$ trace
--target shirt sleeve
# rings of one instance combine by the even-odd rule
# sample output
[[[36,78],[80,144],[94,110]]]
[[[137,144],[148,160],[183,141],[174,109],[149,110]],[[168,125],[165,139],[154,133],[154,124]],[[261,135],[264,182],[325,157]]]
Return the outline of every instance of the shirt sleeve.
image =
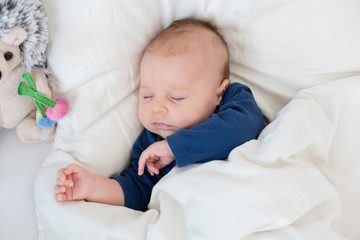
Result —
[[[160,136],[153,134],[146,130],[144,130],[135,142],[133,148],[131,156],[131,164],[128,169],[123,170],[119,176],[112,176],[111,178],[116,180],[121,186],[124,194],[125,202],[125,206],[132,209],[143,211],[147,211],[147,206],[150,200],[151,194],[152,189],[157,182],[167,173],[168,169],[163,169],[159,175],[151,176],[146,168],[142,176],[138,176],[138,161],[142,152],[151,144],[158,141],[162,139]]]
[[[213,160],[227,158],[232,149],[252,139],[257,138],[259,134],[265,126],[263,116],[253,97],[250,88],[238,83],[232,83],[225,93],[220,104],[212,115],[202,123],[194,126],[189,129],[182,129],[166,138],[169,146],[175,158],[176,163],[179,168],[193,163],[201,163]]]

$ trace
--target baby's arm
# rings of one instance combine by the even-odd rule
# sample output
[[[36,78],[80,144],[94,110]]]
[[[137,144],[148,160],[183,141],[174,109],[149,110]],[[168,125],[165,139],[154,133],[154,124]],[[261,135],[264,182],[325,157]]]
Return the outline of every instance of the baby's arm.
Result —
[[[124,197],[123,192],[121,187],[116,180],[97,175],[94,175],[84,168],[79,165],[75,164],[71,164],[64,168],[59,170],[58,173],[57,184],[55,188],[56,198],[60,201],[83,200],[94,202],[116,205],[124,206]]]

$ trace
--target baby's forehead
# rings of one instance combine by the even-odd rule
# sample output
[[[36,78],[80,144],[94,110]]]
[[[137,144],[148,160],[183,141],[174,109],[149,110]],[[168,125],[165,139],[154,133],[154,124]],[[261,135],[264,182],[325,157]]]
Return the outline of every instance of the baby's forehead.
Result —
[[[204,50],[207,52],[215,53],[218,51],[226,51],[225,46],[222,46],[221,40],[219,36],[214,32],[202,26],[194,25],[186,25],[171,31],[165,31],[158,35],[151,43],[147,49],[147,51],[158,55],[165,56],[174,55],[185,52],[190,51],[197,51]]]

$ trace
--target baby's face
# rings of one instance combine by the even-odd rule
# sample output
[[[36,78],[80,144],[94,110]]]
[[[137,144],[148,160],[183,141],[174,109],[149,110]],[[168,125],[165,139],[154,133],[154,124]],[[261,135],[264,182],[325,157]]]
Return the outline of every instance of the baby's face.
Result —
[[[150,53],[146,53],[143,58],[140,71],[141,81],[139,93],[138,114],[140,121],[146,129],[165,138],[183,128],[187,129],[202,122],[212,114],[220,101],[219,96],[221,91],[220,87],[222,75],[221,70],[218,63],[212,59],[205,56],[199,52],[188,52],[166,57],[157,55]]]

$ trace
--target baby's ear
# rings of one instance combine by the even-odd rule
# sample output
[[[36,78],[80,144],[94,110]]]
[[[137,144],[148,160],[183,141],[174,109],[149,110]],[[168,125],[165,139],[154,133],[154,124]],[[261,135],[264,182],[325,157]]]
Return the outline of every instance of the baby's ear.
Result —
[[[217,105],[219,105],[225,92],[228,87],[230,83],[231,82],[227,79],[223,79],[216,92],[217,101]]]

